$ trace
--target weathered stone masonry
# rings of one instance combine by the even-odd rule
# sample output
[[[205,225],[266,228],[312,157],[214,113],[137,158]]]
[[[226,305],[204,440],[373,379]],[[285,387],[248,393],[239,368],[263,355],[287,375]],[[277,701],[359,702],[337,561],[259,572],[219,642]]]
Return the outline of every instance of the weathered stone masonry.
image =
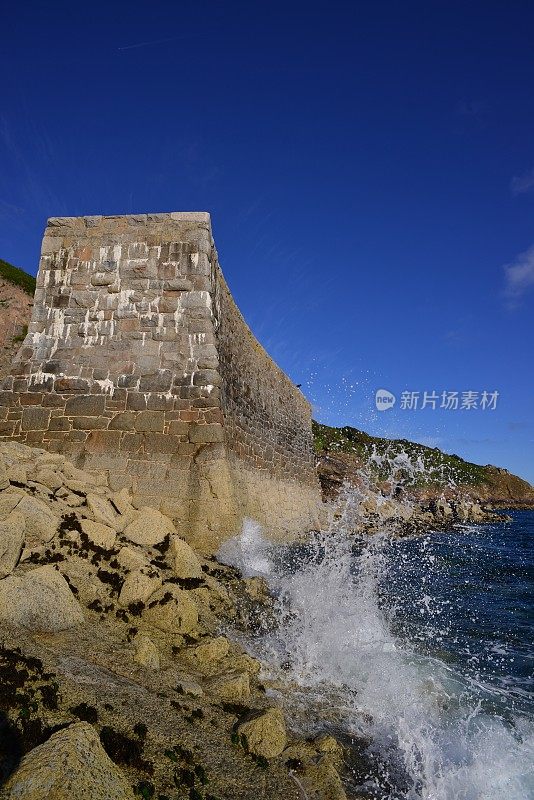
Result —
[[[0,435],[66,454],[85,469],[108,472],[111,488],[131,487],[137,502],[158,506],[173,516],[181,532],[199,546],[210,550],[223,538],[238,531],[243,517],[255,517],[274,535],[289,536],[317,524],[318,490],[313,466],[310,407],[305,398],[256,341],[235,305],[220,270],[208,213],[181,213],[49,219],[44,238],[31,326],[0,396]]]

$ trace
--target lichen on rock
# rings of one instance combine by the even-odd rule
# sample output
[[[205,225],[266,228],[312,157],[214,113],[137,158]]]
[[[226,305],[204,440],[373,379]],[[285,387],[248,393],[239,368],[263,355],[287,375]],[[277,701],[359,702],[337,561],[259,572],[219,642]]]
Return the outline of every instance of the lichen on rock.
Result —
[[[263,757],[267,759],[274,758],[282,753],[287,743],[287,734],[284,716],[280,708],[271,708],[263,712],[253,715],[250,719],[240,724],[237,730],[239,735],[245,738],[246,748],[255,755]]]
[[[142,507],[135,518],[124,528],[124,535],[128,540],[137,545],[150,546],[159,544],[164,541],[167,535],[175,533],[175,529],[171,520],[152,507]]]
[[[3,521],[0,521],[0,579],[5,577],[10,574],[18,564],[24,544],[25,521],[23,515],[18,512],[14,511]]]
[[[29,752],[5,785],[5,800],[134,800],[134,795],[126,778],[106,754],[93,727],[85,722],[79,722],[55,733],[43,744]]]
[[[273,709],[258,676],[261,665],[232,638],[232,625],[252,631],[259,610],[272,607],[265,582],[242,578],[236,569],[222,565],[214,556],[200,555],[177,534],[171,518],[150,508],[135,509],[128,490],[113,491],[96,476],[86,483],[83,474],[65,459],[28,446],[0,444],[7,477],[0,492],[0,530],[4,531],[0,561],[6,577],[0,578],[0,635],[6,644],[0,649],[0,711],[6,715],[6,730],[20,746],[20,762],[0,762],[0,781],[10,772],[8,800],[39,800],[68,797],[117,798],[172,796],[232,797],[237,793],[245,800],[261,797],[300,800],[301,795],[280,753],[287,740],[282,711]],[[66,760],[64,787],[56,753]],[[26,515],[18,510],[21,505],[28,512],[31,537],[27,538]],[[238,747],[234,742],[237,725],[241,726]],[[76,776],[81,794],[68,781]]]
[[[20,577],[11,575],[0,581],[0,622],[35,631],[59,631],[84,623],[84,615],[66,580],[53,566],[45,565],[27,572]]]

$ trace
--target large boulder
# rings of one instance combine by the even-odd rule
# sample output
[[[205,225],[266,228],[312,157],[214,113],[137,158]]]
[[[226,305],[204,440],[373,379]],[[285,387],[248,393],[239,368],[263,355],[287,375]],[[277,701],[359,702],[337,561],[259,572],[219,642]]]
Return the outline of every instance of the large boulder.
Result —
[[[177,537],[173,537],[170,550],[170,555],[173,564],[174,574],[179,578],[183,579],[204,577],[200,562],[194,550],[183,540]]]
[[[45,467],[37,470],[31,474],[31,480],[32,480],[48,489],[52,492],[55,492],[63,486],[63,478],[59,472],[49,467]]]
[[[29,544],[48,542],[52,540],[57,532],[60,520],[45,503],[36,498],[25,494],[17,505],[17,511],[21,513],[25,519],[26,539]]]
[[[18,464],[12,464],[7,471],[7,475],[11,484],[27,484],[28,480],[28,473],[26,467],[22,465]]]
[[[110,499],[120,515],[119,521],[120,527],[118,530],[122,530],[132,521],[136,518],[138,512],[132,504],[129,490],[125,488],[120,491],[112,495]]]
[[[119,516],[109,501],[101,495],[91,493],[87,495],[87,504],[90,511],[94,517],[94,521],[105,525],[117,530],[117,527]]]
[[[254,754],[268,759],[278,756],[285,748],[287,741],[287,736],[285,722],[282,711],[278,708],[271,708],[264,712],[255,715],[238,727],[238,734],[245,737],[247,749]]]
[[[6,519],[21,501],[25,494],[20,488],[11,488],[0,492],[0,520]]]
[[[116,532],[110,527],[100,522],[96,522],[86,519],[82,519],[80,524],[83,532],[88,538],[91,543],[106,550],[111,550],[115,544],[116,536]]]
[[[153,595],[143,615],[144,621],[172,636],[191,633],[198,625],[198,607],[188,592],[184,591],[171,584],[166,584]]]
[[[0,490],[4,490],[10,486],[10,481],[7,469],[4,461],[0,456]]]
[[[145,634],[140,634],[135,637],[134,644],[135,649],[134,660],[139,664],[147,669],[155,671],[159,670],[160,666],[160,661],[159,652],[153,641]]]
[[[230,702],[241,702],[248,699],[251,693],[250,688],[250,681],[248,672],[242,672],[240,673],[228,673],[217,677],[209,683],[209,689],[221,699]]]
[[[87,722],[80,722],[54,733],[45,743],[33,749],[24,757],[16,770],[8,780],[4,792],[7,800],[134,800],[134,795],[124,775],[108,756],[102,746],[95,730]]]
[[[160,512],[150,507],[142,507],[133,521],[126,526],[123,533],[125,537],[135,544],[146,546],[151,546],[162,543],[165,539],[167,535],[171,535],[175,533],[175,529],[171,520]]]
[[[0,521],[0,579],[5,577],[11,573],[18,563],[21,555],[24,544],[24,536],[25,524],[24,517],[19,512],[13,511],[5,521]]]
[[[306,766],[301,776],[301,781],[306,791],[306,796],[308,800],[347,800],[347,796],[343,787],[341,779],[335,767],[331,762],[329,757],[322,757]],[[354,795],[355,800],[359,798]]]
[[[124,606],[139,602],[144,603],[162,586],[162,580],[158,573],[154,570],[133,570],[126,578],[122,586],[119,597],[119,603]]]
[[[71,591],[64,577],[52,565],[45,565],[31,570],[20,577],[10,576],[0,580],[0,621],[16,626],[35,631],[54,632],[70,628],[83,622],[84,618],[81,608]]]
[[[184,657],[199,668],[214,664],[226,657],[229,652],[229,640],[224,636],[207,637],[201,641],[201,643],[184,651]]]
[[[143,567],[148,567],[149,563],[149,560],[143,551],[127,546],[123,546],[120,550],[117,556],[117,560],[120,565],[121,566],[128,571],[141,569]]]

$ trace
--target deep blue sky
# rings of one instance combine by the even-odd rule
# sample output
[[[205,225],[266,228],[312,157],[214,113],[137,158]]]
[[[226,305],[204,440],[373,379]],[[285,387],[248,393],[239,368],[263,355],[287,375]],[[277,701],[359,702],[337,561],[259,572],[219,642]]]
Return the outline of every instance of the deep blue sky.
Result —
[[[256,2],[30,2],[3,7],[0,124],[0,256],[35,273],[43,227],[47,216],[177,210],[210,210],[223,269],[242,312],[258,338],[313,402],[316,419],[332,424],[351,424],[374,433],[410,437],[477,461],[502,465],[534,481],[534,333],[534,143],[534,5],[530,2]],[[374,410],[374,391],[379,388],[401,391],[500,391],[496,410],[442,411]]]

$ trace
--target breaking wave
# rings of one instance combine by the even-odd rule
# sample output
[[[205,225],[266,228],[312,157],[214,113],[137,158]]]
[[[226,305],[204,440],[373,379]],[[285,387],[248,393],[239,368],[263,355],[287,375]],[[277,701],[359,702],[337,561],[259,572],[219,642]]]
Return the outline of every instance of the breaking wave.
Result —
[[[355,535],[362,493],[347,490],[329,531],[317,534],[304,545],[274,546],[263,537],[259,524],[246,520],[241,535],[223,545],[219,558],[238,567],[246,574],[264,577],[277,598],[278,627],[248,640],[248,646],[265,664],[264,680],[285,707],[297,730],[309,734],[330,730],[349,747],[347,795],[385,800],[524,800],[534,796],[534,718],[530,685],[532,630],[527,604],[532,602],[532,547],[534,515],[517,512],[510,526],[470,526],[453,534],[432,534],[412,540],[392,538],[385,533],[367,537]]]

